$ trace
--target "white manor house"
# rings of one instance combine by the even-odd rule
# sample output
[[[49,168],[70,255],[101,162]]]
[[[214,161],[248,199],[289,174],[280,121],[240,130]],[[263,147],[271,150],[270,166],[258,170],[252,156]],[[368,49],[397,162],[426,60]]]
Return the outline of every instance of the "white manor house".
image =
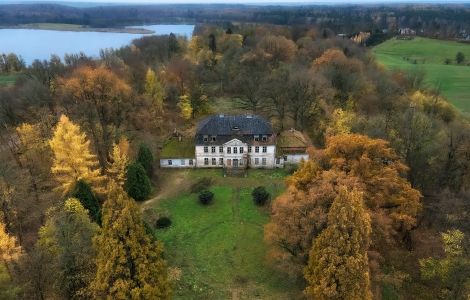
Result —
[[[263,118],[255,115],[213,115],[200,122],[194,139],[189,139],[176,134],[163,146],[160,155],[160,166],[164,168],[216,168],[235,169],[258,168],[281,168],[288,164],[297,164],[302,160],[308,159],[307,148],[308,144],[302,134],[298,131],[291,129],[278,134],[274,134],[271,124]]]

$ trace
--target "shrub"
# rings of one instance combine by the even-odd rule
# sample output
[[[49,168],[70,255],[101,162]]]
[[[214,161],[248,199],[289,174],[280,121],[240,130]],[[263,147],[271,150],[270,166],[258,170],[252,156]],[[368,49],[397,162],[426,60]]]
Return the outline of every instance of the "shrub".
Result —
[[[150,148],[145,144],[140,144],[137,157],[137,162],[139,162],[143,167],[147,173],[148,177],[152,177],[153,173],[153,166],[154,160],[153,155]]]
[[[198,197],[201,204],[206,205],[210,204],[212,202],[214,195],[211,191],[207,190],[204,190],[199,193],[199,197]]]
[[[458,52],[456,55],[456,60],[457,64],[460,64],[464,62],[465,58],[464,54],[462,52]]]
[[[192,184],[191,188],[190,189],[191,193],[199,193],[203,191],[203,190],[207,190],[213,183],[213,182],[212,178],[208,177],[202,177],[204,178],[200,178],[199,180]]]
[[[156,222],[156,228],[159,229],[165,228],[169,227],[172,223],[172,221],[167,217],[160,217]]]
[[[263,186],[258,186],[260,187],[256,187],[252,192],[253,201],[254,201],[256,205],[260,206],[264,206],[268,200],[270,196],[270,195]]]
[[[138,201],[142,201],[147,199],[151,191],[151,184],[149,179],[142,165],[138,162],[133,162],[135,163],[130,164],[127,171],[127,176],[125,184],[125,188],[129,196]]]

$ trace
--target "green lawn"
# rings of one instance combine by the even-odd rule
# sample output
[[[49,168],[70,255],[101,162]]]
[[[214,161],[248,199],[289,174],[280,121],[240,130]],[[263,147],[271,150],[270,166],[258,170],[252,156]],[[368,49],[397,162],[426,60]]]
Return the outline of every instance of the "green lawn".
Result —
[[[175,299],[294,299],[300,291],[299,285],[274,269],[266,259],[267,247],[263,240],[263,226],[269,221],[269,209],[256,207],[251,198],[252,187],[255,183],[265,184],[272,194],[279,194],[284,189],[283,178],[285,174],[281,171],[269,171],[259,170],[249,172],[248,178],[225,178],[216,170],[193,170],[189,180],[211,175],[215,180],[215,184],[211,189],[215,195],[214,203],[208,206],[203,206],[198,202],[196,194],[183,193],[178,197],[160,200],[156,206],[156,210],[164,210],[169,213],[173,224],[167,229],[156,230],[157,237],[164,241],[166,253],[169,264],[182,270],[182,277],[174,291]]]
[[[416,69],[425,71],[425,82],[428,87],[434,88],[439,86],[443,95],[453,104],[464,113],[470,113],[470,65],[470,44],[422,38],[418,37],[412,40],[401,40],[391,39],[373,48],[373,52],[380,63],[384,64],[387,68],[392,69],[414,70]],[[455,59],[456,53],[460,51],[465,54],[466,61],[461,65],[455,65]],[[447,58],[452,60],[452,63],[448,65],[444,64]]]
[[[13,85],[18,77],[18,74],[0,74],[0,87],[3,86],[9,86]]]

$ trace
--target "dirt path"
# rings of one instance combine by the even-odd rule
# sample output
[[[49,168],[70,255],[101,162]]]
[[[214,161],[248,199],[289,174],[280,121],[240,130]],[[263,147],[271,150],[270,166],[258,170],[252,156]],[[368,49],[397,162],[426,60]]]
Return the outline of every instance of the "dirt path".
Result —
[[[156,195],[150,199],[146,201],[141,204],[141,209],[143,210],[147,208],[155,206],[158,200],[168,198],[175,197],[181,193],[184,189],[185,184],[181,184],[187,179],[188,175],[188,170],[179,170],[172,172],[166,172],[164,177],[158,181],[158,191]]]

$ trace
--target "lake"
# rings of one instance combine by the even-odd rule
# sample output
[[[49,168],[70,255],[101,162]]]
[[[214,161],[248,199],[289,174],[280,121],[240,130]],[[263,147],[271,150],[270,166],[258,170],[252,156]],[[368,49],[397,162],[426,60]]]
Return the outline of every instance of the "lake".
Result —
[[[101,48],[117,48],[129,44],[131,41],[145,35],[143,34],[115,33],[101,32],[86,32],[64,31],[45,30],[29,29],[0,29],[0,53],[15,53],[23,58],[28,66],[35,59],[49,59],[52,54],[56,54],[62,58],[67,53],[76,53],[83,52],[87,55],[97,57]],[[162,35],[172,33],[190,38],[194,29],[194,25],[147,25],[145,26],[135,26],[133,27],[143,28],[155,31],[155,35]]]

